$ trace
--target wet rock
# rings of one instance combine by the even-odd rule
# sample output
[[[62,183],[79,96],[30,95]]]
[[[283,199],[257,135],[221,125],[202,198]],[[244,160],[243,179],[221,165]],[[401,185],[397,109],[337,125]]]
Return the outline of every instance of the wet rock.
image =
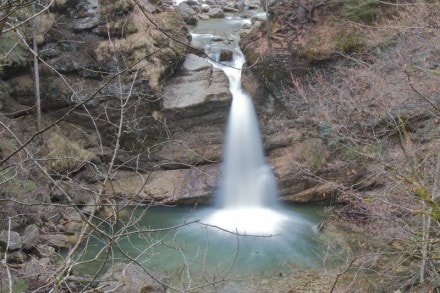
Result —
[[[39,237],[40,233],[38,228],[36,225],[32,224],[25,228],[22,238],[23,245],[23,249],[28,250],[30,250],[35,247],[39,244]]]
[[[216,42],[221,42],[225,40],[224,37],[218,35],[214,35],[211,37],[211,41]]]
[[[168,129],[174,140],[162,145],[154,154],[164,168],[180,168],[188,164],[199,164],[218,161],[221,146],[224,135],[223,131],[231,99],[227,77],[221,70],[215,68],[204,59],[192,54],[188,54],[180,73],[169,81],[165,87],[162,114],[167,123]]]
[[[239,11],[239,9],[229,6],[223,6],[223,8],[222,8],[224,12],[234,13],[238,13]]]
[[[224,13],[223,9],[216,7],[212,8],[208,13],[208,16],[211,18],[223,18],[225,17],[225,13]]]
[[[202,4],[201,7],[201,12],[205,13],[209,12],[210,8],[211,7],[207,4]]]
[[[7,247],[8,251],[12,251],[21,249],[23,246],[22,239],[19,233],[14,231],[10,231],[4,230],[0,232],[0,246],[2,246],[5,250]]]
[[[186,2],[181,2],[177,7],[178,10],[182,16],[183,20],[188,24],[191,25],[195,25],[198,23],[198,19],[196,11],[185,1]]]
[[[165,89],[164,94],[164,110],[179,109],[184,109],[197,106],[203,104],[208,104],[212,102],[230,102],[231,96],[228,87],[228,82],[226,77],[220,69],[213,68],[206,60],[193,54],[188,54],[183,65],[183,70],[181,74],[170,80]]]
[[[98,287],[102,287],[106,290],[118,292],[138,292],[161,293],[166,293],[166,288],[165,284],[168,282],[165,277],[136,265],[130,264],[117,263],[111,267],[107,273],[102,278],[103,282],[99,283]]]
[[[238,9],[241,12],[245,10],[246,4],[244,0],[236,0],[234,4],[234,7]],[[250,9],[249,7],[248,5],[248,9]]]
[[[220,53],[220,56],[219,61],[232,61],[233,57],[233,51],[224,49],[222,49]]]

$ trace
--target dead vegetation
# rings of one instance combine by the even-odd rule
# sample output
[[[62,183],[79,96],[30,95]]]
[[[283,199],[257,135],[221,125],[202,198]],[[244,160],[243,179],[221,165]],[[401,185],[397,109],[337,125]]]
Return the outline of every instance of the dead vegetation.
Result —
[[[344,161],[355,161],[368,168],[368,176],[363,181],[344,190],[338,199],[344,204],[334,221],[339,227],[358,232],[365,238],[366,244],[355,244],[360,250],[352,267],[340,277],[336,288],[355,291],[363,287],[365,291],[397,290],[401,292],[428,291],[436,292],[440,285],[438,240],[440,236],[438,213],[439,209],[440,131],[440,81],[438,53],[440,49],[440,36],[437,25],[440,20],[440,6],[426,1],[396,3],[398,10],[391,17],[379,18],[382,14],[364,21],[349,19],[341,20],[346,26],[346,33],[340,37],[340,44],[349,44],[357,31],[363,43],[352,50],[344,50],[342,45],[335,46],[336,36],[342,32],[331,27],[328,35],[324,34],[325,29],[319,28],[313,38],[309,39],[309,60],[324,60],[337,51],[341,58],[338,64],[318,69],[304,77],[293,77],[294,93],[290,88],[286,102],[294,116],[305,108],[316,123],[323,126],[320,130],[331,141],[335,142],[331,157]],[[393,4],[380,2],[378,8]],[[320,45],[319,40],[327,45]]]

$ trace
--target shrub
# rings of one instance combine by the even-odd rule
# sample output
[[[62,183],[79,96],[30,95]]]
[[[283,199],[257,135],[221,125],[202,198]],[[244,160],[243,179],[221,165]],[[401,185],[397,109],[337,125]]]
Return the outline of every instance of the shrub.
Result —
[[[332,38],[332,46],[335,51],[346,53],[352,52],[364,47],[365,41],[361,34],[353,29],[347,30],[338,30]]]

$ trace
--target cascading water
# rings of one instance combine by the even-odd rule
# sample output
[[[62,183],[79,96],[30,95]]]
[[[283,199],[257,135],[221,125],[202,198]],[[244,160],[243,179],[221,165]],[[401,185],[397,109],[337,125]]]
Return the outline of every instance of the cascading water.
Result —
[[[208,223],[230,231],[249,234],[275,234],[282,223],[289,218],[283,214],[278,212],[274,209],[277,194],[276,181],[270,166],[266,164],[257,120],[251,97],[244,91],[241,85],[241,68],[245,61],[243,55],[239,49],[235,49],[233,61],[228,63],[211,62],[213,65],[223,70],[229,79],[229,88],[233,98],[228,121],[223,159],[222,174],[219,184],[218,192],[220,208],[206,219]]]
[[[224,70],[229,79],[230,88],[233,98],[228,121],[223,157],[222,174],[218,186],[218,205],[213,207],[199,206],[195,209],[191,207],[149,207],[148,211],[142,206],[134,207],[121,211],[119,220],[115,225],[111,222],[102,227],[112,233],[116,231],[122,235],[113,241],[112,257],[116,260],[125,259],[128,255],[146,268],[169,275],[171,282],[185,286],[180,291],[186,291],[193,282],[195,288],[205,288],[196,284],[212,284],[215,292],[250,292],[261,291],[262,280],[268,276],[271,291],[287,291],[273,287],[274,282],[284,283],[288,278],[273,278],[303,268],[320,266],[324,257],[328,261],[329,256],[327,246],[322,247],[313,228],[322,218],[322,206],[281,206],[277,204],[277,194],[276,181],[270,166],[265,161],[257,120],[251,98],[241,87],[241,67],[244,62],[243,53],[229,44],[211,41],[214,31],[229,40],[249,19],[236,17],[229,19],[212,19],[201,22],[194,28],[193,41],[218,51],[225,48],[234,50],[234,60],[223,65],[213,61],[213,65]],[[108,260],[109,240],[96,233],[95,237],[89,237],[85,251],[81,251],[84,261],[74,269],[93,275],[101,271],[102,267],[113,262]],[[240,282],[229,281],[222,291],[218,280],[236,279]],[[275,237],[247,237],[251,235],[264,236],[272,235]],[[227,233],[213,226],[239,234]],[[243,282],[248,275],[248,282]],[[252,285],[257,286],[254,291]]]

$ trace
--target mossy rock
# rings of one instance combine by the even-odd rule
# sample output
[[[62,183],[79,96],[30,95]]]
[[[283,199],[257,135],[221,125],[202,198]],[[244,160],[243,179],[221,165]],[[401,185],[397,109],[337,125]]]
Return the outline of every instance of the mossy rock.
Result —
[[[94,160],[96,160],[96,156],[92,153],[82,148],[78,143],[71,141],[55,132],[51,133],[45,147],[46,157],[46,165],[50,171],[60,174],[64,174],[72,172],[77,170]]]
[[[135,6],[133,1],[129,0],[101,0],[99,1],[100,7],[100,14],[109,18],[113,18],[118,16],[122,16],[127,14],[133,10]]]
[[[0,198],[4,199],[12,197],[13,198],[20,198],[21,195],[30,193],[34,191],[37,187],[37,183],[32,180],[20,178],[20,177],[16,175],[14,171],[9,169],[4,169],[6,170],[0,171]]]
[[[12,72],[17,70],[28,66],[30,62],[30,56],[28,50],[23,46],[21,41],[18,36],[12,33],[6,33],[0,36],[0,77],[6,76]]]

